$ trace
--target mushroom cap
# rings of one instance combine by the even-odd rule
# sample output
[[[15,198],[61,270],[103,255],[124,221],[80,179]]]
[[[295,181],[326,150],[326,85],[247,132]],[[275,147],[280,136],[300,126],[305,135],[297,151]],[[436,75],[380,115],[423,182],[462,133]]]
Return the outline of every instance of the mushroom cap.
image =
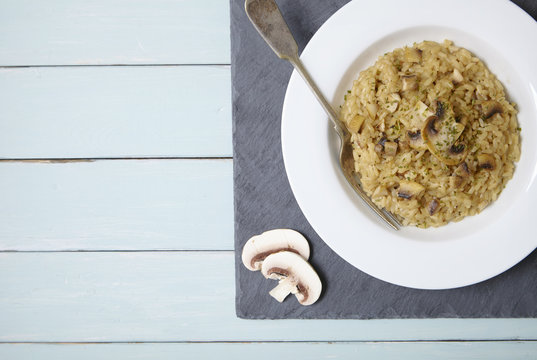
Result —
[[[477,154],[478,166],[481,169],[490,170],[494,170],[496,167],[496,162],[494,156],[491,154],[487,154],[483,153],[478,155]]]
[[[488,119],[497,113],[503,113],[503,108],[499,102],[494,100],[486,100],[488,101],[483,101],[481,104],[481,111],[483,115],[482,116],[484,120]]]
[[[421,135],[421,130],[419,129],[415,131],[407,131],[408,142],[410,147],[414,149],[421,150],[427,150],[428,148],[427,144],[426,144]]]
[[[306,260],[309,258],[310,250],[307,240],[299,232],[289,229],[274,229],[252,237],[247,242],[243,247],[242,256],[242,262],[250,271],[256,271],[261,269],[261,264],[267,256],[280,251],[290,251],[298,254]]]
[[[322,284],[318,275],[312,266],[303,258],[295,253],[286,251],[282,251],[268,256],[263,262],[261,270],[266,279],[286,279],[297,288],[291,292],[297,297],[300,304],[305,305],[310,305],[317,301],[322,291]]]
[[[425,190],[424,186],[414,181],[403,180],[399,182],[399,188],[397,189],[397,193],[399,198],[408,199],[406,200],[411,199],[417,197],[422,194]]]
[[[422,136],[425,143],[430,152],[440,161],[447,165],[457,165],[465,159],[468,153],[468,148],[465,142],[466,138],[462,136],[465,129],[465,125],[461,123],[457,123],[453,112],[450,105],[436,100],[437,106],[436,115],[431,115],[426,121],[422,132]]]

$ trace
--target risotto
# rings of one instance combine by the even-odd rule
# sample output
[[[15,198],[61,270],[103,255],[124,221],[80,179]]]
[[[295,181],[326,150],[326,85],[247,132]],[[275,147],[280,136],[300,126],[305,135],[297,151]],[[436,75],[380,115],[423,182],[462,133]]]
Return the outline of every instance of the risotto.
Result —
[[[515,104],[508,101],[502,85],[480,60],[467,50],[445,40],[442,44],[429,41],[398,49],[379,57],[375,64],[362,72],[346,95],[339,115],[352,135],[356,171],[364,189],[376,204],[395,214],[404,225],[414,225],[419,227],[440,226],[478,213],[497,198],[512,176],[520,154],[520,129],[517,121]]]

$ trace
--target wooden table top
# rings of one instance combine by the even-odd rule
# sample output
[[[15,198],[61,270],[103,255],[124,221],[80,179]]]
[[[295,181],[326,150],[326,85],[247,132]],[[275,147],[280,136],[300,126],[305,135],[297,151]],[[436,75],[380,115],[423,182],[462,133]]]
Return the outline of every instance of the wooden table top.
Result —
[[[248,321],[236,318],[234,281],[229,6],[228,0],[169,1],[74,0],[30,1],[4,0],[0,2],[0,312],[0,359],[97,359],[256,358],[339,358],[456,359],[535,359],[537,355],[537,319],[335,320]]]

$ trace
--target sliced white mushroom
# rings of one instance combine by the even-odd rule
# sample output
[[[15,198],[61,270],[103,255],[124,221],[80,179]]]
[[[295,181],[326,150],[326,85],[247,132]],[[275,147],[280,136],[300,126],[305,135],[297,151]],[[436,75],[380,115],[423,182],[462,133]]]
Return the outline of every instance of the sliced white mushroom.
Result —
[[[402,77],[401,75],[402,85],[402,91],[405,92],[415,90],[419,89],[418,88],[417,76],[415,75],[403,75]]]
[[[274,229],[250,238],[244,246],[242,253],[242,262],[249,270],[254,271],[260,270],[262,262],[271,254],[282,251],[289,251],[298,254],[306,260],[309,258],[310,250],[307,240],[299,232],[289,229]]]
[[[294,294],[301,305],[310,305],[317,301],[322,291],[322,284],[320,279],[313,267],[305,260],[300,256],[292,252],[282,251],[268,256],[263,262],[261,270],[265,278],[279,280],[279,284],[274,289],[270,291],[270,295],[274,297],[277,301],[282,302],[290,294]]]
[[[347,126],[348,130],[354,133],[358,133],[360,130],[365,119],[366,118],[360,115],[356,115],[348,122]]]
[[[384,145],[384,149],[386,156],[390,157],[394,157],[396,155],[398,147],[398,145],[396,142],[392,141],[386,141]]]
[[[492,100],[487,100],[489,101],[483,101],[480,105],[483,120],[484,119],[485,120],[490,118],[497,113],[502,113],[503,109],[500,103],[496,101]]]
[[[461,136],[465,129],[465,125],[456,121],[455,116],[450,104],[446,102],[436,101],[436,114],[429,117],[426,121],[421,134],[430,152],[441,161],[447,165],[456,165],[463,161],[467,154],[468,150],[463,138]]]
[[[470,177],[471,173],[466,162],[463,162],[455,169],[454,174],[454,175],[459,176],[466,179]]]
[[[471,175],[470,169],[469,169],[467,164],[464,160],[463,162],[459,164],[457,168],[454,171],[451,177],[450,178],[451,186],[457,188],[465,184],[470,177]]]
[[[402,180],[399,184],[399,188],[397,189],[397,193],[398,197],[405,199],[411,199],[417,197],[422,194],[425,190],[424,186],[416,182],[412,181]]]
[[[378,107],[377,104],[373,103],[368,103],[367,105],[366,103],[366,108],[371,118],[371,119],[375,119],[376,115],[378,111]]]
[[[379,154],[383,154],[382,153],[384,149],[383,145],[382,145],[379,143],[375,145],[374,150],[376,152]]]
[[[417,150],[426,150],[428,149],[427,145],[423,139],[421,135],[421,130],[417,130],[415,131],[407,131],[408,142],[410,147]]]
[[[436,150],[437,151],[445,151],[448,149],[457,141],[466,127],[462,124],[457,122],[453,119],[444,121],[440,120],[437,116],[433,115],[427,121],[422,132],[427,136],[424,136]]]
[[[459,70],[455,68],[452,74],[451,78],[453,83],[456,84],[457,84],[463,81],[464,79],[462,75]]]
[[[434,198],[428,203],[427,208],[428,211],[430,216],[433,216],[436,212],[438,210],[439,204],[438,200],[435,198]]]
[[[496,162],[494,156],[490,154],[483,154],[485,153],[477,155],[478,164],[478,168],[493,171],[496,167]]]

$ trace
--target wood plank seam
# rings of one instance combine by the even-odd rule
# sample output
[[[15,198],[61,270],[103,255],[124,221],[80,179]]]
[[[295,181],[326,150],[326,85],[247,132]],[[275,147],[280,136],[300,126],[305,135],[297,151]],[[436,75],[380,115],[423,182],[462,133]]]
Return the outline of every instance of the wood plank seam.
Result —
[[[214,66],[229,67],[232,65],[229,63],[166,63],[161,64],[157,63],[131,64],[113,63],[108,64],[66,64],[44,65],[38,65],[40,64],[32,65],[0,65],[0,69],[6,69],[29,68],[56,68],[60,67],[65,68],[77,68],[100,67],[187,67],[208,66],[206,67]]]
[[[190,157],[183,156],[181,157],[174,156],[166,157],[153,157],[149,156],[147,157],[103,157],[81,158],[44,158],[46,159],[38,158],[0,158],[0,162],[14,162],[37,163],[61,163],[84,162],[104,161],[123,160],[231,160],[234,158],[229,156],[199,157],[194,156]]]
[[[0,341],[0,345],[9,344],[18,344],[71,345],[95,345],[118,344],[319,344],[323,343],[334,344],[349,344],[353,343],[360,344],[412,344],[417,343],[426,344],[449,343],[508,343],[537,342],[535,339],[505,339],[493,340],[483,339],[453,340],[448,339],[444,340],[384,340],[380,341],[340,340],[309,341],[305,340],[301,341],[239,341],[155,341],[114,341],[92,342],[49,342],[45,341],[27,342],[7,341],[9,342]]]
[[[71,250],[68,249],[64,250],[0,250],[0,254],[19,253],[162,253],[166,252],[173,253],[234,253],[234,250],[224,249],[146,249],[148,250],[140,249],[121,249],[105,250],[107,249],[99,250],[89,250],[81,249]]]

